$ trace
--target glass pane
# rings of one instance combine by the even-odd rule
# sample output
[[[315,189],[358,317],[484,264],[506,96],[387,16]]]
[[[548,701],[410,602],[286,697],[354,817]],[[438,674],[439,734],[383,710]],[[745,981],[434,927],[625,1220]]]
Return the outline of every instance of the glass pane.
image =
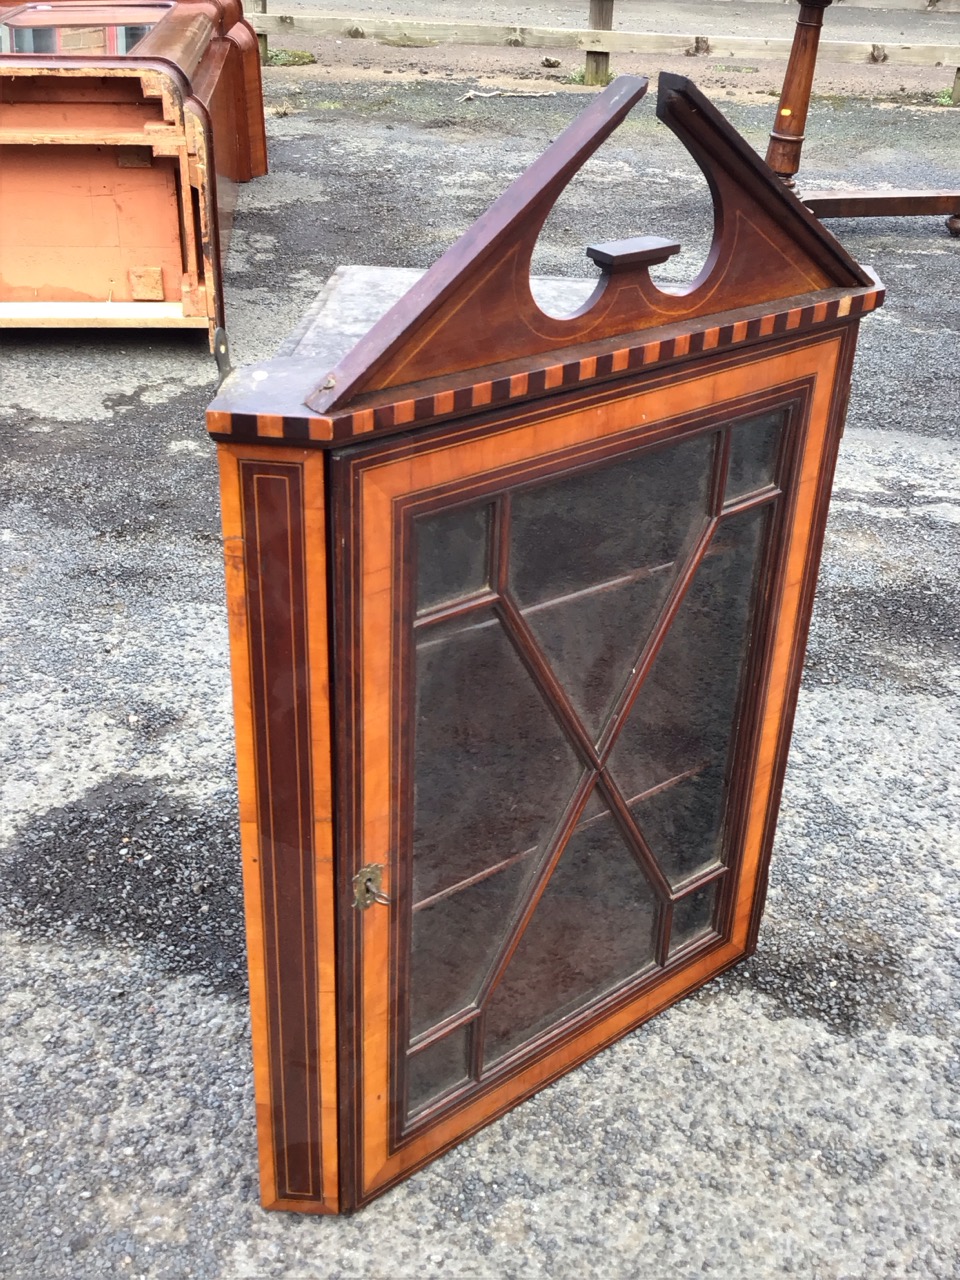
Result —
[[[153,27],[145,25],[129,25],[118,29],[118,52],[131,52]]]
[[[13,30],[13,53],[55,53],[55,34],[53,29],[35,28]]]
[[[414,774],[413,901],[417,903],[479,874],[513,856],[542,850],[553,835],[573,794],[581,772],[577,758],[492,610],[481,611],[424,628],[417,632]]]
[[[607,805],[598,789],[594,786],[589,795],[580,818],[580,823],[584,824],[590,819],[597,816],[607,816],[608,812]]]
[[[719,884],[718,880],[692,892],[674,904],[670,948],[671,953],[684,944],[713,931],[713,919]]]
[[[8,17],[0,26],[13,29],[13,52],[41,54],[63,53],[90,56],[130,52],[164,15],[171,5],[88,6],[34,5]]]
[[[610,755],[609,770],[629,801],[653,850],[669,877],[681,878],[708,865],[718,853],[724,795],[723,776],[745,666],[754,592],[762,559],[769,508],[762,508],[722,520]],[[694,775],[644,800],[645,792],[685,773]]]
[[[411,1036],[418,1035],[471,1004],[504,939],[516,907],[538,861],[529,854],[479,882],[452,893],[413,913],[410,990],[411,1000]]]
[[[631,811],[666,876],[674,886],[718,860],[720,853],[721,824],[725,794],[723,764],[715,764],[701,773],[657,792],[646,799],[630,804]]]
[[[487,586],[489,503],[422,518],[416,521],[417,547],[417,603],[419,612],[474,593]]]
[[[656,620],[686,555],[704,525],[715,438],[707,434],[663,449],[642,452],[584,472],[546,482],[512,495],[510,585],[527,621],[589,731],[597,738]]]
[[[495,988],[487,1007],[485,1061],[493,1061],[655,964],[658,900],[627,846],[609,812],[580,825],[573,833],[499,985]]]
[[[754,491],[774,484],[777,479],[777,464],[782,434],[786,419],[786,410],[778,410],[731,427],[731,442],[725,496],[727,502]]]
[[[442,1094],[468,1079],[467,1058],[468,1028],[460,1028],[434,1044],[408,1057],[408,1114],[417,1111]]]

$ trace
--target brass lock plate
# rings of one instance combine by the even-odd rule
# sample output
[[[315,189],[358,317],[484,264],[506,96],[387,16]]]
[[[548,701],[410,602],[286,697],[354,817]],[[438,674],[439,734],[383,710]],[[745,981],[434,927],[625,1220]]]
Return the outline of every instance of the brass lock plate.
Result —
[[[390,900],[381,890],[384,868],[384,864],[367,864],[353,877],[354,899],[354,906],[363,911],[375,903],[388,904]]]

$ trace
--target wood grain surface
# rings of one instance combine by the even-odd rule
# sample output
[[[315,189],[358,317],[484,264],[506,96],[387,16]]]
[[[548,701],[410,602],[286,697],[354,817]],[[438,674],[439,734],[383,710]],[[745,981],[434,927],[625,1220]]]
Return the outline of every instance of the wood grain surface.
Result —
[[[235,448],[220,451],[221,487],[231,645],[256,1092],[263,1200],[267,1206],[336,1211],[338,1204],[335,975],[330,742],[323,460],[320,455]]]

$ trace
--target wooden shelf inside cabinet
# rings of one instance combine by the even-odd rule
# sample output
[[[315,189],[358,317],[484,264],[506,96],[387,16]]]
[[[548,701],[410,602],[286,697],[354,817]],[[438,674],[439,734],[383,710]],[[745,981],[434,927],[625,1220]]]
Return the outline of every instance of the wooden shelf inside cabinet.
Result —
[[[602,276],[589,304],[562,321],[539,309],[529,275],[534,242],[565,184],[646,93],[646,80],[618,79],[427,273],[341,267],[275,358],[229,375],[207,415],[220,460],[235,702],[263,1204],[308,1213],[351,1211],[750,952],[754,948],[858,324],[883,298],[882,287],[808,213],[688,80],[661,75],[656,113],[702,165],[715,201],[715,241],[701,274],[681,290],[661,292],[648,270],[677,247],[663,233],[587,247]]]
[[[7,127],[0,123],[0,145],[48,147],[59,146],[100,146],[162,149],[166,153],[186,146],[186,135],[175,130],[150,131],[128,129],[112,130],[88,129],[72,129],[40,131],[29,129]]]
[[[55,1],[41,5],[31,1],[0,13],[0,160],[5,178],[0,188],[0,324],[7,326],[136,326],[206,328],[213,350],[215,332],[225,324],[220,263],[231,228],[236,184],[266,172],[265,139],[257,41],[236,0]]]

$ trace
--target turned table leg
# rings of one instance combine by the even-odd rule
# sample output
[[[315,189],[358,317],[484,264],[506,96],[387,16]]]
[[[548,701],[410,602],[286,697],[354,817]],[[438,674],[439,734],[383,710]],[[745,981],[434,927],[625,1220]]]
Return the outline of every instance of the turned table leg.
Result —
[[[795,187],[794,176],[799,169],[801,152],[815,69],[824,9],[831,4],[833,0],[802,0],[790,56],[777,111],[776,119],[767,150],[766,162],[788,187]]]
[[[766,162],[787,187],[796,190],[795,176],[799,169],[824,11],[833,0],[799,0],[800,9],[786,74],[766,155]],[[960,238],[960,190],[922,191],[900,190],[885,192],[809,192],[802,198],[808,209],[820,218],[845,218],[869,216],[920,216],[934,214],[947,214],[946,227],[951,236]]]

